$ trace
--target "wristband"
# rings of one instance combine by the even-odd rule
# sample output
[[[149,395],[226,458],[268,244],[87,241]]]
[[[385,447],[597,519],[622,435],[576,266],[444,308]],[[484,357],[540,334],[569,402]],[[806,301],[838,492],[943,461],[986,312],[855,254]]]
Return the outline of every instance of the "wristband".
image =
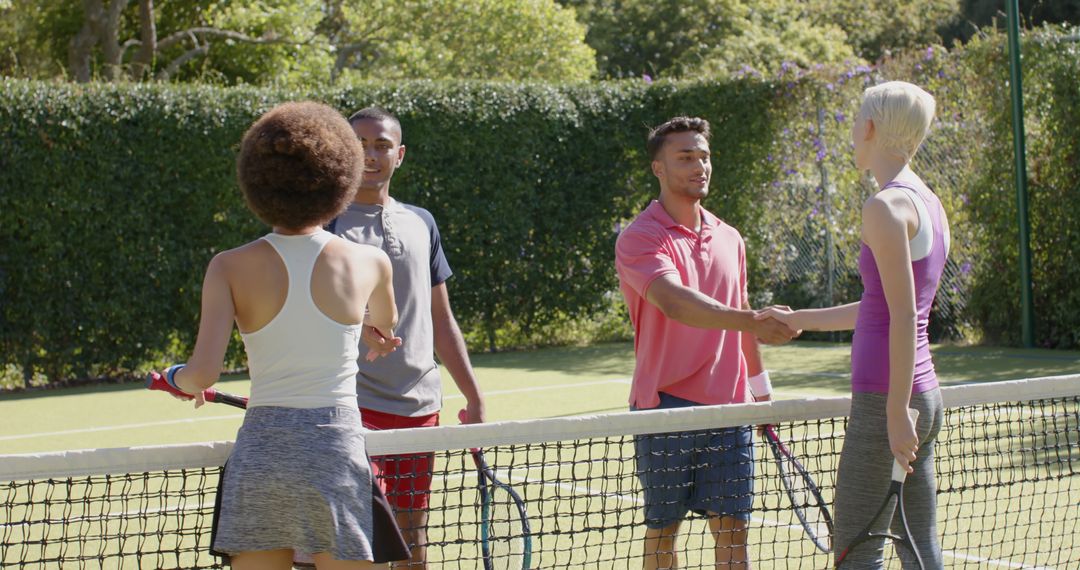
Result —
[[[768,371],[762,371],[760,374],[753,376],[748,379],[748,384],[751,391],[754,396],[759,397],[770,395],[772,391],[772,387],[770,377]]]
[[[166,371],[165,376],[166,383],[173,388],[181,392],[186,394],[186,392],[178,387],[175,380],[175,376],[177,372],[185,367],[184,363],[171,365]]]

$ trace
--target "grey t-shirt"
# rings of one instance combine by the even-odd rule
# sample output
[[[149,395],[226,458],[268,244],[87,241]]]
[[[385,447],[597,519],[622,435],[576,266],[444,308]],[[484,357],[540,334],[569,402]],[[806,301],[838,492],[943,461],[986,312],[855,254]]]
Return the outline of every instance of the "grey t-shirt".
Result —
[[[403,345],[395,352],[369,363],[363,356],[367,351],[362,345],[357,380],[358,403],[360,407],[403,416],[417,416],[435,413],[441,408],[441,379],[434,355],[431,303],[431,289],[448,279],[453,274],[443,253],[439,233],[433,217],[425,209],[391,200],[386,206],[353,204],[329,225],[330,231],[351,241],[378,247],[388,254],[393,267],[393,285],[399,320],[395,333],[403,339]]]

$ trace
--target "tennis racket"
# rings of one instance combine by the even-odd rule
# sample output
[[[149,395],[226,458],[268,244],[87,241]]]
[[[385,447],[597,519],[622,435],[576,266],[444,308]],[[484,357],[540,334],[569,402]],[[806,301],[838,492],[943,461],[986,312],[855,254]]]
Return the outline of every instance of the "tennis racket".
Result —
[[[773,425],[765,425],[762,431],[762,436],[771,450],[780,474],[780,479],[796,515],[809,538],[819,550],[825,553],[831,552],[831,539],[833,528],[831,515],[818,487],[808,472],[779,438]]]
[[[480,523],[482,556],[485,570],[528,570],[531,566],[531,533],[525,504],[517,492],[505,483],[499,480],[486,462],[483,451],[478,448],[471,448],[471,453],[477,470],[478,480],[477,486],[481,501],[481,519]],[[466,416],[466,410],[460,410],[458,419],[464,423]]]
[[[247,407],[248,398],[219,391],[213,388],[209,388],[203,391],[203,396],[205,401],[215,403],[219,403],[243,409]],[[177,390],[168,384],[163,375],[157,372],[150,372],[147,376],[145,385],[147,389],[166,392],[185,399],[192,399],[191,395]]]
[[[911,532],[907,521],[903,498],[903,485],[908,472],[894,459],[890,485],[884,501],[874,516],[868,524],[837,557],[836,567],[840,568],[848,554],[857,546],[862,543],[874,538],[887,538],[892,540],[897,547],[904,547],[910,550],[913,554],[920,570],[925,570],[925,566],[918,551],[911,539]],[[896,513],[899,517],[902,527],[902,534],[895,534],[890,532],[891,520],[879,521],[882,513],[888,510],[892,513],[888,508],[895,497]],[[919,413],[915,408],[907,410],[913,422],[917,421]],[[885,532],[874,532],[875,526],[879,527],[884,526]]]

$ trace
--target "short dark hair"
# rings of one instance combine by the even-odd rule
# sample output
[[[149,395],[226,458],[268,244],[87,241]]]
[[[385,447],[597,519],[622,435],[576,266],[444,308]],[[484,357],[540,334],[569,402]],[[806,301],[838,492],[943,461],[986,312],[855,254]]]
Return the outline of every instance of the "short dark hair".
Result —
[[[359,110],[354,113],[349,117],[348,121],[350,125],[354,124],[358,121],[368,119],[383,121],[388,121],[394,124],[398,129],[399,133],[402,133],[401,124],[398,118],[393,114],[381,107],[375,106],[370,106]]]
[[[708,141],[711,136],[710,126],[707,120],[697,117],[677,116],[654,128],[649,133],[646,146],[650,160],[655,160],[663,146],[668,134],[683,132],[698,132]]]
[[[249,209],[261,220],[269,225],[293,229],[323,224],[342,212],[354,198],[362,177],[364,160],[362,147],[348,123],[339,112],[323,104],[312,102],[291,102],[277,106],[260,117],[244,134],[237,163],[238,181]]]

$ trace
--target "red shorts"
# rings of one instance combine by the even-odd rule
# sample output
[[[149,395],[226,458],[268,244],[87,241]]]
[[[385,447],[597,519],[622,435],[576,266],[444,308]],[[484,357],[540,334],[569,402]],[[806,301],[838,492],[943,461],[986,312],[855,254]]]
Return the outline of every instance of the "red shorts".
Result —
[[[389,502],[399,511],[406,510],[423,510],[428,508],[434,463],[434,453],[427,453],[380,456],[371,457],[373,472]],[[439,413],[414,417],[402,416],[369,409],[361,408],[361,416],[364,427],[371,430],[379,430],[433,427],[439,425]]]

